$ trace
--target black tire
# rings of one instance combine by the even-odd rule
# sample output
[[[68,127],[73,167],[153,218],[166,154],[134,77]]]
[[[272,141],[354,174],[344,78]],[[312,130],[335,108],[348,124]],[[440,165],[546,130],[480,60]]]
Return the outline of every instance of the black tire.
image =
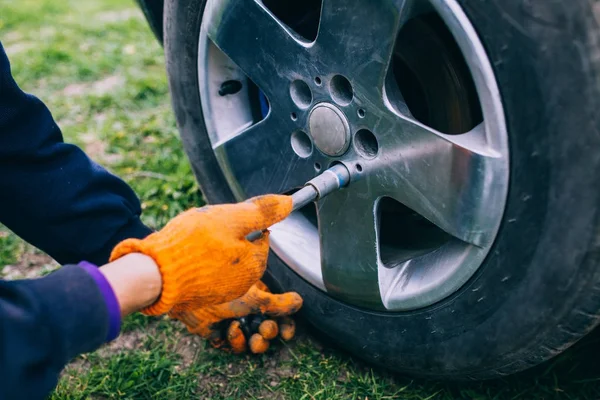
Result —
[[[270,277],[284,290],[296,290],[305,298],[302,314],[318,329],[357,356],[392,369],[417,375],[471,379],[490,378],[520,371],[555,356],[592,330],[600,320],[600,129],[597,115],[600,111],[600,2],[588,0],[502,1],[459,0],[479,34],[494,68],[506,112],[511,154],[510,188],[505,216],[495,244],[481,269],[461,290],[438,304],[419,311],[392,314],[364,311],[336,301],[308,284],[272,255],[269,266]],[[204,2],[191,0],[167,1],[165,13],[165,46],[169,79],[174,108],[185,147],[206,198],[211,202],[232,202],[233,198],[211,149],[202,116],[198,87],[197,66],[198,38]]]

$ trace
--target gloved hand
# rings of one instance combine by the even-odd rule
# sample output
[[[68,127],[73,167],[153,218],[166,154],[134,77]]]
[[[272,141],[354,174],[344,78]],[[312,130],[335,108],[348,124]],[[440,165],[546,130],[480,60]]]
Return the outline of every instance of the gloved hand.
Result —
[[[303,300],[296,292],[290,292],[283,294],[272,294],[263,282],[258,282],[243,296],[230,302],[214,306],[203,307],[192,311],[180,309],[176,307],[169,313],[170,317],[182,321],[187,327],[189,332],[200,336],[208,340],[216,348],[228,349],[235,353],[245,352],[249,348],[252,353],[263,353],[269,348],[269,341],[280,335],[285,340],[290,340],[295,335],[295,322],[288,316],[300,310]],[[263,315],[267,317],[255,328],[257,332],[244,332],[243,322],[240,318],[257,315]],[[249,335],[249,341],[245,337]]]
[[[162,280],[162,290],[159,299],[153,304],[141,311],[147,315],[158,315],[167,313],[176,307],[179,312],[195,310],[207,306],[221,304],[238,298],[248,291],[261,277],[265,270],[269,247],[268,240],[268,232],[254,242],[247,241],[245,236],[254,231],[263,230],[287,217],[292,209],[292,197],[279,195],[268,195],[251,199],[243,203],[208,206],[184,212],[173,219],[161,230],[150,235],[144,239],[127,239],[117,245],[111,255],[111,262],[129,253],[142,253],[152,257],[158,266]]]

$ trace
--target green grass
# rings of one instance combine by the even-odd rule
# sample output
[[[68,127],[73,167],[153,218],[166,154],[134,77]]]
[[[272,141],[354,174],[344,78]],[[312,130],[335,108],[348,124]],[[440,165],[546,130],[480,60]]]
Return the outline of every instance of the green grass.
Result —
[[[4,0],[0,4],[0,37],[11,60],[15,78],[24,89],[42,98],[48,105],[63,130],[66,140],[82,146],[92,157],[128,182],[142,199],[145,223],[158,228],[181,210],[204,203],[180,144],[171,110],[162,52],[133,1],[107,0],[84,1]],[[298,339],[288,344],[279,343],[265,356],[234,356],[208,348],[201,339],[188,335],[181,326],[162,318],[147,318],[138,314],[125,319],[120,339],[96,352],[77,358],[65,372],[51,399],[183,399],[190,398],[235,399],[257,398],[306,399],[584,399],[600,398],[600,366],[594,361],[600,352],[600,340],[592,337],[564,355],[527,373],[497,381],[480,383],[444,383],[415,380],[374,369],[320,342],[302,329]],[[26,259],[33,251],[6,229],[0,226],[0,268]]]
[[[25,246],[23,242],[6,228],[0,224],[0,273],[3,267],[9,264],[12,264],[16,262],[24,251]]]

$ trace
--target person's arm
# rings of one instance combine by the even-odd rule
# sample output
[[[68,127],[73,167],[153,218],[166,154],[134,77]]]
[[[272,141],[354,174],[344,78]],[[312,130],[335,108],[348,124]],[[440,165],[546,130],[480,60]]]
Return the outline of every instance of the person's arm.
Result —
[[[121,317],[125,317],[154,303],[158,298],[161,292],[162,286],[162,281],[158,266],[151,257],[143,254],[133,253],[116,260],[100,268],[99,271],[104,277],[111,288],[117,300]]]
[[[268,232],[254,242],[245,239],[249,233],[258,230],[262,231],[286,217],[292,210],[292,199],[287,196],[265,196],[241,204],[213,206],[188,210],[172,220],[161,230],[143,239],[127,239],[118,244],[112,251],[110,264],[98,268],[85,262],[65,267],[43,278],[0,283],[0,399],[41,399],[55,386],[59,373],[69,360],[81,353],[92,351],[118,335],[122,316],[138,310],[147,315],[156,315],[174,312],[183,312],[234,300],[244,294],[264,273],[269,250]]]
[[[121,317],[152,304],[160,294],[161,278],[157,266],[150,257],[139,254],[131,254],[99,269],[91,264],[69,265],[41,279],[14,281],[0,281],[0,399],[44,399],[56,384],[61,370],[76,355],[94,350],[106,342],[115,338],[119,333]]]
[[[264,272],[269,251],[268,232],[253,242],[247,241],[247,235],[257,230],[262,231],[285,218],[293,210],[290,196],[264,196],[234,205],[209,206],[184,212],[169,222],[164,228],[142,240],[127,239],[119,243],[111,252],[111,263],[99,268],[86,262],[65,267],[43,278],[0,283],[0,399],[31,399],[44,398],[56,383],[59,373],[70,359],[81,353],[92,351],[102,344],[115,338],[120,330],[121,317],[138,310],[147,315],[169,314],[173,316],[235,300],[255,285]],[[266,302],[272,301],[275,297],[262,296],[244,299],[243,304],[252,299],[245,313],[261,311]],[[291,312],[301,307],[301,298],[296,293],[295,306],[284,308]],[[212,317],[228,318],[228,314],[217,312]],[[242,316],[242,310],[237,310],[235,316]]]
[[[150,234],[150,229],[143,225],[139,218],[141,210],[138,198],[127,184],[89,159],[83,151],[74,145],[64,143],[62,135],[50,112],[41,100],[22,91],[13,80],[8,59],[0,42],[0,221],[21,237],[50,255],[61,264],[76,263],[83,259],[99,264],[106,263],[113,247],[122,240],[128,238],[142,238]]]

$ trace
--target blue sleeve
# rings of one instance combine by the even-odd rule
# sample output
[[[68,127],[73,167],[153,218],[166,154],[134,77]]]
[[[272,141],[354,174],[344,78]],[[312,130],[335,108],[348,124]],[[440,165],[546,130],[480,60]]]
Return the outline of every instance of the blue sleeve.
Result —
[[[45,277],[38,279],[6,282],[0,280],[0,399],[6,400],[19,399],[45,399],[56,385],[61,371],[70,360],[79,354],[95,350],[106,341],[109,327],[109,315],[103,296],[93,277],[81,267],[72,265],[63,268]]]
[[[88,158],[84,152],[76,146],[64,143],[61,131],[46,106],[37,98],[22,91],[14,81],[7,56],[0,42],[0,221],[25,240],[44,251],[62,264],[79,262],[84,259],[99,265],[106,262],[113,247],[121,240],[132,237],[141,238],[149,234],[150,230],[142,224],[139,218],[141,211],[138,198],[127,184]]]

